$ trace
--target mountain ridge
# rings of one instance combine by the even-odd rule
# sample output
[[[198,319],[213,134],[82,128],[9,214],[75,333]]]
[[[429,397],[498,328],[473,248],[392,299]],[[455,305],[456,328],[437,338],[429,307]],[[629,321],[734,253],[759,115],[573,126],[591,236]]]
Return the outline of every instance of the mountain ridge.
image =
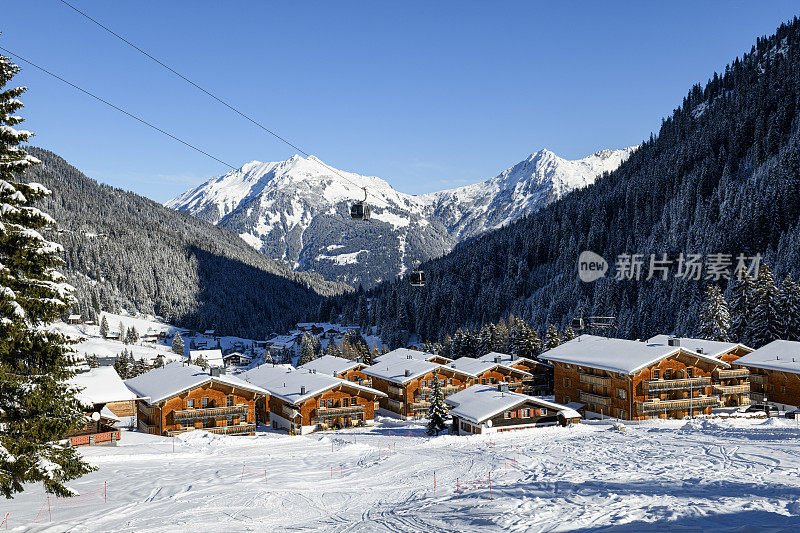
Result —
[[[636,146],[617,150],[601,150],[577,160],[567,160],[546,149],[536,152],[492,178],[475,184],[418,195],[399,192],[383,179],[335,169],[314,156],[305,158],[295,155],[284,161],[270,162],[252,161],[235,170],[210,179],[163,204],[232,230],[257,250],[300,271],[316,271],[327,279],[368,286],[403,273],[415,263],[448,253],[457,243],[503,226],[546,205],[570,191],[590,184],[599,176],[616,168],[634,152]],[[350,221],[348,211],[350,203],[363,197],[362,186],[366,186],[373,219],[366,225]]]

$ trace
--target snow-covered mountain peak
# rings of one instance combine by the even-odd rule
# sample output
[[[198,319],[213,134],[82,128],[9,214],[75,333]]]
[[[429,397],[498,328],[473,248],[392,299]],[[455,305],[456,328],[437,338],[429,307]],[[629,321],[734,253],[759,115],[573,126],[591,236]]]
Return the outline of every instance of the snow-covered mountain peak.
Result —
[[[251,161],[240,168],[212,179],[170,201],[166,205],[231,229],[257,249],[300,270],[317,270],[328,278],[368,286],[404,271],[411,262],[445,253],[460,241],[500,227],[536,210],[574,189],[589,185],[599,176],[616,168],[634,151],[633,147],[620,150],[602,150],[578,160],[566,160],[546,148],[535,152],[491,179],[463,187],[420,195],[405,194],[397,191],[385,180],[336,169],[316,157],[295,155],[285,161],[269,162]],[[352,202],[363,198],[363,188],[367,188],[367,200],[372,209],[372,221],[368,224],[354,223],[347,213]]]

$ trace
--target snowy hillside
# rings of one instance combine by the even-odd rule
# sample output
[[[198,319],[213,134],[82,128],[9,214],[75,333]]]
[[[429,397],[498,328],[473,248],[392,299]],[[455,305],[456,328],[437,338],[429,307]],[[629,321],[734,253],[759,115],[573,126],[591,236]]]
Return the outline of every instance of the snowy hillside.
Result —
[[[798,430],[793,420],[775,418],[646,422],[623,431],[612,431],[610,424],[585,423],[569,428],[538,428],[493,435],[427,437],[421,424],[383,419],[375,427],[291,437],[269,431],[250,437],[218,436],[197,430],[171,438],[124,431],[117,447],[85,447],[80,452],[99,469],[70,484],[80,497],[48,500],[39,488],[31,487],[0,507],[0,516],[9,511],[9,531],[150,531],[471,531],[796,531],[800,524],[800,463]]]
[[[565,160],[546,150],[539,151],[490,180],[470,186],[417,196],[398,192],[384,180],[333,169],[315,157],[294,156],[286,161],[265,163],[253,161],[236,170],[212,179],[166,203],[170,207],[230,229],[259,251],[296,269],[317,271],[327,278],[354,284],[370,285],[403,272],[415,262],[444,254],[459,241],[499,227],[538,209],[571,190],[591,184],[600,174],[615,170],[635,148],[604,150],[578,160]],[[369,225],[349,220],[348,209],[353,200],[362,198],[362,187],[366,187],[373,214]]]

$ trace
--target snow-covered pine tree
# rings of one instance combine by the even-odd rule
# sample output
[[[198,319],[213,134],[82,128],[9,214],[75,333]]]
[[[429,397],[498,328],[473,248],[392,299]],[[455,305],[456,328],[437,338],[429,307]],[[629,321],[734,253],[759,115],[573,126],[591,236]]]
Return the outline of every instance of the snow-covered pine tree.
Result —
[[[139,339],[139,335],[137,330],[136,330],[135,326],[131,326],[127,331],[126,335],[127,339],[127,343],[132,345],[137,343]]]
[[[104,314],[101,319],[100,324],[99,333],[101,337],[102,338],[106,338],[108,334],[109,330],[109,326],[107,318]]]
[[[782,320],[780,316],[780,294],[771,271],[766,265],[762,265],[755,283],[753,298],[753,306],[752,317],[748,328],[749,334],[745,336],[750,339],[753,347],[758,348],[781,337],[782,331]]]
[[[83,426],[84,413],[74,391],[66,382],[71,375],[75,359],[65,336],[41,327],[59,319],[74,301],[71,288],[54,268],[64,263],[59,256],[63,250],[60,245],[46,240],[37,230],[54,225],[54,219],[32,205],[50,193],[45,187],[35,183],[24,184],[18,181],[19,174],[39,162],[17,146],[29,139],[32,133],[13,128],[24,119],[13,114],[23,106],[18,98],[26,89],[18,87],[0,91],[0,340],[0,484],[0,492],[7,498],[23,490],[24,484],[42,483],[46,491],[60,495],[72,494],[64,484],[92,470],[75,450],[53,445],[54,441]],[[0,89],[6,86],[20,69],[6,57],[0,55]]]
[[[171,348],[173,353],[183,356],[184,354],[184,343],[180,333],[176,331],[175,335],[174,335]]]
[[[127,339],[127,332],[125,327],[123,323],[120,320],[119,327],[119,340],[125,344],[128,344]]]
[[[700,308],[698,336],[703,339],[726,342],[730,340],[729,329],[730,331],[730,315],[727,303],[719,286],[710,283],[706,288]]]
[[[153,366],[155,368],[163,368],[165,365],[165,357],[161,354],[160,354],[155,358]]]
[[[567,342],[577,337],[575,332],[569,324],[564,330],[562,336],[562,342]]]
[[[800,341],[800,285],[793,280],[791,276],[787,276],[783,282],[780,291],[780,302],[782,325],[782,334],[781,338],[785,340]]]
[[[748,344],[752,343],[748,336],[749,332],[749,323],[752,317],[753,310],[754,288],[754,281],[748,276],[742,274],[740,277],[731,283],[728,292],[729,311],[731,319],[729,331],[730,341]]]
[[[198,357],[192,362],[192,363],[197,366],[203,369],[203,370],[207,370],[209,367],[207,360],[201,355],[196,356]]]
[[[312,337],[308,332],[305,332],[301,338],[300,365],[305,364],[311,361],[315,358],[315,354]]]
[[[561,339],[558,330],[554,324],[550,324],[547,329],[544,344],[544,350],[549,350],[554,348],[561,344]]]
[[[444,396],[442,391],[440,382],[437,375],[434,375],[433,385],[430,400],[430,404],[428,412],[428,417],[429,421],[427,427],[427,431],[428,435],[437,435],[446,428],[446,420],[447,412],[444,403]]]
[[[475,356],[479,357],[492,351],[492,329],[494,328],[484,324],[480,329],[477,335],[476,343]]]

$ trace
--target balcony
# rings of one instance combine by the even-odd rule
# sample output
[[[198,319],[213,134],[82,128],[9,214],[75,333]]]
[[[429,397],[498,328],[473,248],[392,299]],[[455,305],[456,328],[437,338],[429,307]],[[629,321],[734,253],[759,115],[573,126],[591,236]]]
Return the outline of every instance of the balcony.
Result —
[[[715,407],[719,404],[719,399],[715,397],[700,396],[690,400],[689,398],[676,400],[663,400],[643,402],[636,402],[638,410],[643,413],[656,413],[668,411],[686,410],[703,408],[708,406]]]
[[[645,391],[647,393],[658,391],[663,391],[683,389],[698,388],[705,387],[711,385],[711,377],[696,377],[698,378],[661,380],[648,380],[643,382]]]
[[[403,396],[405,392],[405,389],[392,385],[388,385],[387,387],[387,391],[389,394],[400,395],[398,396]]]
[[[372,380],[361,380],[355,383],[367,387],[372,388]]]
[[[735,385],[720,385],[716,384],[712,387],[715,394],[721,394],[725,395],[732,394],[744,394],[750,392],[750,383]]]
[[[606,377],[583,373],[579,373],[580,382],[593,385],[605,387],[611,387],[611,377]]]
[[[455,386],[445,386],[441,387],[442,395],[446,397],[459,391],[461,387]],[[431,397],[433,391],[433,387],[423,387],[419,389],[423,396],[427,398]]]
[[[610,397],[601,396],[594,394],[588,393],[580,390],[579,397],[580,401],[596,405],[606,406],[610,404]]]
[[[750,371],[747,369],[732,369],[724,370],[726,369],[717,370],[717,377],[720,379],[725,379],[746,378],[750,377]]]
[[[768,376],[764,374],[751,374],[750,373],[749,378],[750,383],[763,384],[767,384],[768,379]]]
[[[317,417],[346,416],[357,414],[363,414],[365,409],[364,405],[354,405],[356,406],[338,407],[317,408]]]
[[[750,397],[751,401],[762,403],[767,401],[767,396],[765,393],[761,392],[754,392],[750,391]]]
[[[194,409],[190,409],[175,411],[173,412],[175,421],[186,420],[199,420],[213,418],[218,418],[236,415],[243,416],[247,416],[247,405],[238,405],[234,406]]]
[[[430,407],[430,402],[424,401],[416,401],[412,403],[411,402],[410,407],[412,410],[427,409]]]
[[[214,434],[231,435],[244,435],[254,433],[256,429],[256,425],[247,423],[248,424],[242,424],[227,426],[223,426],[203,428],[185,428],[174,430],[170,430],[167,432],[168,436],[172,436],[196,430],[206,431]]]

